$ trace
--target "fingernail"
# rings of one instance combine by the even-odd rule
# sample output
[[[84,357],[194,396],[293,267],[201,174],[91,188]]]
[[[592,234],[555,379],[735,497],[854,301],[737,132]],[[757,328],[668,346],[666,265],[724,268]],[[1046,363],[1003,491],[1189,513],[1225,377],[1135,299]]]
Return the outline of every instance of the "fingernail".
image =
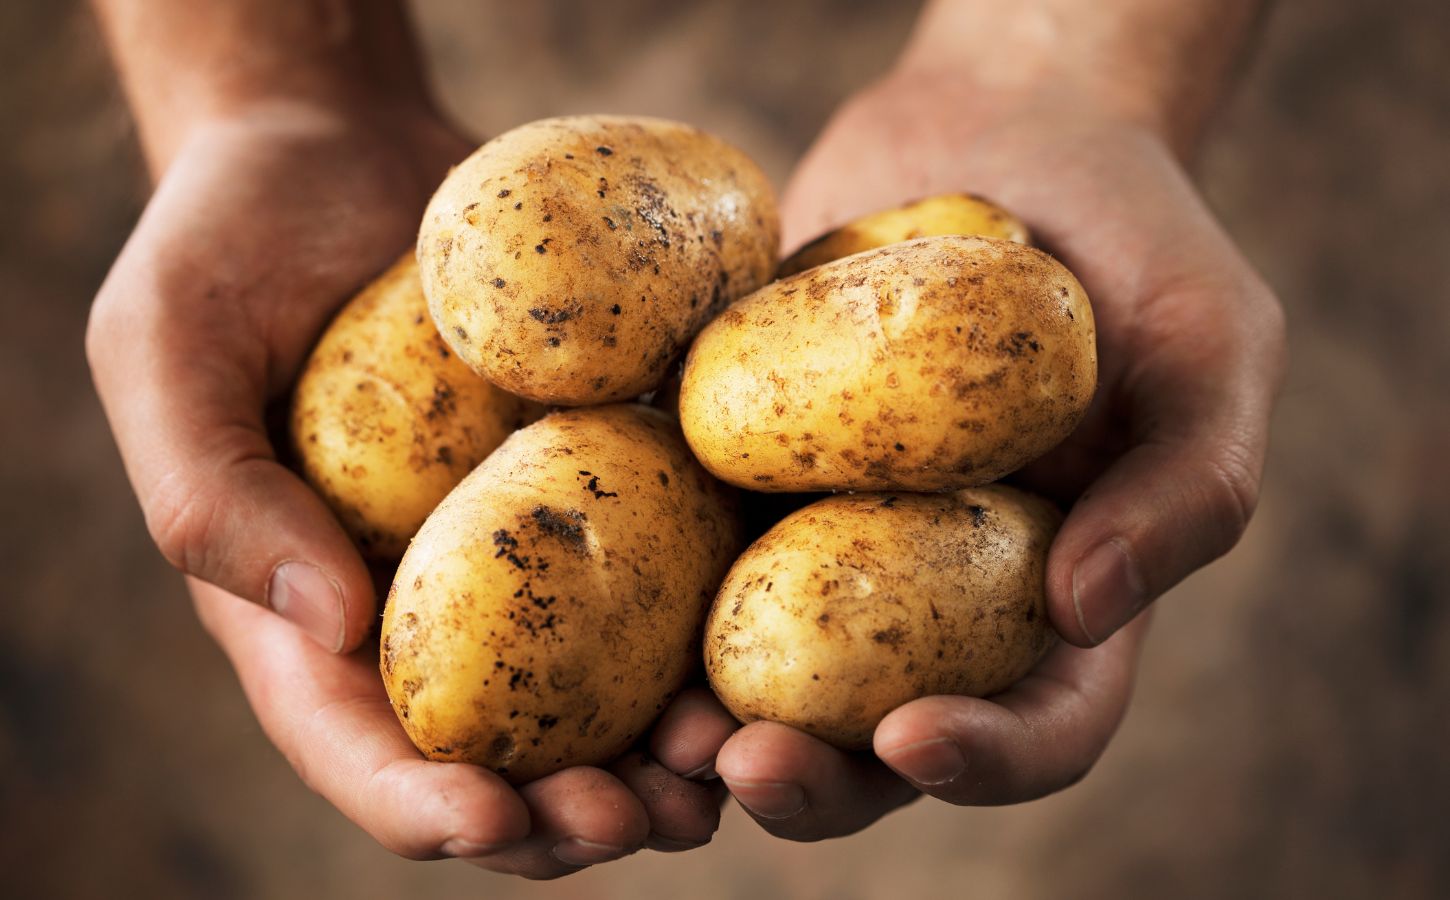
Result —
[[[700,842],[679,840],[652,834],[646,841],[646,847],[657,852],[682,852],[692,850],[706,845],[708,841]]]
[[[726,779],[727,787],[739,803],[757,816],[770,819],[784,819],[792,817],[804,811],[806,807],[806,797],[802,788],[790,783],[733,781]]]
[[[607,862],[627,855],[629,851],[621,847],[574,838],[568,838],[555,845],[551,851],[552,855],[561,862],[573,866],[588,866]]]
[[[705,781],[717,779],[720,777],[715,770],[713,761],[711,761],[689,772],[680,776],[689,780],[694,780]]]
[[[889,766],[916,783],[931,786],[947,783],[961,775],[966,770],[966,760],[958,744],[949,738],[937,738],[906,745],[883,753],[881,757]]]
[[[1079,560],[1074,570],[1072,584],[1074,606],[1079,625],[1089,640],[1096,645],[1128,622],[1140,611],[1147,599],[1140,573],[1124,541],[1114,537],[1095,548]]]
[[[473,858],[487,855],[498,852],[506,847],[506,844],[491,844],[479,843],[459,838],[454,838],[444,842],[440,849],[447,856],[457,858]]]
[[[270,579],[266,601],[272,610],[299,627],[320,644],[333,652],[341,651],[345,632],[342,595],[338,585],[315,566],[299,561],[289,561],[277,566]]]

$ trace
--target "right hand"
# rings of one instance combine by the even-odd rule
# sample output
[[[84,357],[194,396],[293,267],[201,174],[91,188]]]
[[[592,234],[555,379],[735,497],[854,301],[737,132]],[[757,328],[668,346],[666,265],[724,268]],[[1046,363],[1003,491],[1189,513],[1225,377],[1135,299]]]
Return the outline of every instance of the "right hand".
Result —
[[[716,766],[735,796],[773,834],[798,841],[852,834],[921,792],[961,806],[1030,801],[1074,783],[1092,767],[1115,732],[1129,700],[1149,602],[1232,547],[1245,529],[1257,499],[1271,413],[1286,358],[1280,306],[1209,213],[1169,148],[1190,141],[1143,126],[1071,80],[996,92],[974,73],[902,69],[846,102],[797,169],[781,206],[786,248],[871,211],[950,191],[979,191],[1022,216],[1037,237],[1079,277],[1092,300],[1100,365],[1096,398],[1079,427],[1061,445],[1014,476],[1018,483],[1071,506],[1046,560],[1046,605],[1052,626],[1064,638],[1030,675],[994,698],[926,697],[901,706],[882,721],[873,736],[877,761],[843,752],[798,730],[765,721],[746,725],[722,746]]]
[[[326,504],[277,459],[264,422],[268,405],[284,400],[313,343],[337,308],[410,245],[430,190],[473,145],[428,113],[390,113],[367,103],[357,115],[309,102],[255,103],[198,125],[180,142],[147,209],[95,299],[86,346],[98,389],[151,533],[165,557],[189,576],[199,614],[232,661],[262,726],[305,781],[392,851],[414,858],[463,855],[490,869],[551,878],[649,846],[672,849],[707,842],[719,822],[717,790],[677,776],[660,764],[633,753],[609,771],[573,768],[515,790],[485,768],[424,761],[389,708],[372,648],[345,656],[365,643],[378,612],[369,570]]]

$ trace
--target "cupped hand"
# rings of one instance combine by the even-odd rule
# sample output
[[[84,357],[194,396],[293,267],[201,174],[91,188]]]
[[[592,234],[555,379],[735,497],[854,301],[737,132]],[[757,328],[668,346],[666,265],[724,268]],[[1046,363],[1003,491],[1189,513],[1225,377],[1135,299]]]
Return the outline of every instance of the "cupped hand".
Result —
[[[1170,148],[1167,138],[1069,95],[998,95],[925,72],[896,76],[853,101],[839,113],[799,167],[783,202],[787,246],[863,213],[936,193],[965,190],[986,195],[1026,220],[1039,244],[1063,261],[1082,281],[1093,304],[1098,336],[1099,387],[1087,417],[1064,444],[1020,474],[1017,480],[1072,507],[1052,551],[1047,579],[1052,623],[1067,640],[1082,647],[1101,643],[1157,596],[1237,543],[1256,505],[1272,405],[1286,364],[1282,308],[1212,217]]]
[[[875,731],[874,754],[846,754],[781,724],[757,723],[735,732],[720,749],[715,765],[736,798],[771,833],[802,841],[852,833],[923,792],[957,804],[1002,804],[1034,799],[1082,778],[1105,748],[1128,702],[1148,604],[1187,575],[1229,550],[1242,534],[1257,500],[1270,414],[1285,362],[1283,315],[1276,301],[1208,212],[1163,135],[1065,91],[995,92],[941,73],[903,71],[855,97],[838,112],[798,168],[784,197],[786,250],[857,216],[936,193],[967,191],[988,196],[1026,220],[1039,244],[1062,260],[1082,281],[1094,305],[1101,381],[1089,414],[1066,443],[1013,479],[1070,507],[1049,555],[1047,590],[1051,622],[1064,639],[1026,680],[993,698],[930,697],[905,705],[888,716]],[[688,732],[728,728],[728,715],[719,707],[699,710]]]
[[[284,400],[315,339],[339,305],[408,248],[430,190],[468,146],[440,125],[400,118],[351,117],[322,107],[281,103],[249,108],[195,127],[171,160],[143,215],[94,301],[86,347],[96,384],[150,531],[165,558],[187,574],[277,611],[332,651],[355,648],[374,622],[375,603],[369,571],[332,513],[299,477],[278,462],[265,422],[268,405]]]
[[[411,245],[425,201],[443,175],[472,145],[432,117],[369,108],[358,114],[300,103],[255,104],[194,128],[173,155],[150,203],[96,299],[86,343],[96,383],[153,536],[166,558],[188,575],[198,612],[232,661],[259,721],[302,779],[389,849],[412,858],[466,857],[487,868],[535,877],[556,877],[648,846],[669,851],[706,843],[718,825],[719,789],[684,779],[637,751],[609,768],[574,768],[515,789],[484,768],[428,762],[413,748],[388,704],[369,637],[378,611],[370,572],[327,506],[276,457],[266,424],[267,407],[284,400],[313,342],[337,308]]]

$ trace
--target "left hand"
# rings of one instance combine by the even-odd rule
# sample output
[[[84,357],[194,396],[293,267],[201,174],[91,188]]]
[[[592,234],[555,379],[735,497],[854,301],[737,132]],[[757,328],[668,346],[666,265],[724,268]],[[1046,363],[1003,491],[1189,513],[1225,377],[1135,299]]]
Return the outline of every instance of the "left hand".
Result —
[[[164,179],[95,304],[87,344],[95,376],[151,529],[166,556],[187,572],[199,617],[230,658],[259,723],[304,781],[391,851],[410,858],[463,857],[484,868],[536,878],[557,878],[647,847],[674,851],[708,842],[718,822],[718,787],[684,780],[635,751],[605,768],[577,766],[516,788],[479,766],[428,761],[413,747],[387,700],[377,662],[375,593],[364,562],[326,505],[275,455],[265,421],[268,405],[284,399],[318,332],[353,292],[406,249],[430,189],[472,143],[423,110],[393,109],[366,95],[352,105],[290,100],[249,103],[195,123],[167,160]],[[275,591],[275,574],[297,559],[317,567],[318,576]]]
[[[769,832],[793,840],[813,840],[852,833],[923,793],[960,805],[1021,803],[1066,787],[1086,774],[1108,743],[1128,704],[1138,652],[1148,625],[1142,608],[1178,581],[1233,547],[1256,502],[1270,411],[1284,365],[1282,312],[1207,211],[1173,153],[1171,138],[1063,88],[995,92],[950,76],[897,73],[852,99],[836,115],[795,173],[783,204],[786,250],[860,215],[938,193],[969,190],[1000,203],[1026,221],[1038,242],[1075,271],[1093,301],[1099,341],[1100,387],[1086,419],[1063,445],[1013,478],[1072,507],[1050,553],[1047,580],[1049,618],[1064,639],[1028,677],[995,698],[927,697],[888,714],[874,734],[874,756],[848,754],[784,725],[761,721],[735,732],[719,749],[715,766],[736,798]],[[717,706],[664,729],[725,730],[729,714]]]

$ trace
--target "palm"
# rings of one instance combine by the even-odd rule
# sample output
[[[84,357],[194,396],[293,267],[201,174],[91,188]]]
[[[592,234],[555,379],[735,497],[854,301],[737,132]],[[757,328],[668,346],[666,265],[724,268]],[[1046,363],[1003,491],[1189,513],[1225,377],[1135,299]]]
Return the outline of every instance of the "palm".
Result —
[[[445,161],[422,159],[349,126],[302,117],[257,128],[242,124],[205,133],[184,148],[172,165],[140,229],[157,264],[156,301],[165,305],[163,323],[175,340],[202,344],[214,352],[213,362],[230,361],[270,395],[285,392],[321,327],[344,300],[409,245],[434,178],[441,176]],[[206,285],[203,303],[192,302],[191,289],[198,280]]]

